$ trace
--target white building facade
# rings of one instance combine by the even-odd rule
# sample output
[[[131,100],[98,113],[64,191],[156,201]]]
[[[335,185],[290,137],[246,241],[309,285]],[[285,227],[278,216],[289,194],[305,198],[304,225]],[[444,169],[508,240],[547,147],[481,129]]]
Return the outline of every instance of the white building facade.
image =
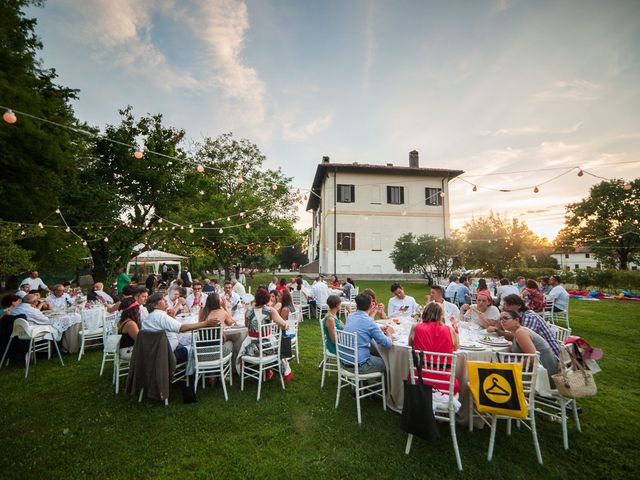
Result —
[[[331,163],[328,157],[324,157],[322,163],[318,165],[307,208],[313,215],[313,227],[309,242],[309,260],[318,267],[306,271],[324,274],[378,276],[401,274],[394,266],[389,256],[398,238],[407,232],[416,235],[428,234],[441,238],[448,238],[450,234],[449,215],[449,181],[464,172],[457,170],[419,168],[418,152],[412,151],[410,155],[410,167],[404,167],[391,165],[343,164]]]
[[[570,252],[553,252],[552,257],[556,259],[561,269],[567,271],[574,271],[579,269],[583,270],[590,269],[600,269],[601,265],[589,248],[582,247]],[[630,270],[638,270],[638,266],[632,262],[627,265]]]

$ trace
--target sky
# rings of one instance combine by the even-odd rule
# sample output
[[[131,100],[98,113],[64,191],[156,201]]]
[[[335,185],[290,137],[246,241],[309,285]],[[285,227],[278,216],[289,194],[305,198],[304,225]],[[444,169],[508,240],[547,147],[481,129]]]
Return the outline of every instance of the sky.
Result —
[[[600,177],[633,179],[640,169],[640,1],[531,1],[323,0],[48,0],[43,8],[30,8],[28,14],[38,19],[37,33],[44,42],[43,65],[56,68],[61,85],[81,89],[74,107],[79,118],[97,127],[118,122],[118,109],[131,104],[137,115],[162,113],[168,125],[184,128],[193,140],[228,132],[256,143],[267,157],[266,168],[279,168],[293,179],[294,187],[309,188],[321,156],[330,156],[332,162],[408,165],[408,151],[419,150],[421,167],[464,169],[464,179],[451,182],[451,224],[462,229],[466,220],[493,212],[524,220],[535,233],[552,239],[563,225],[565,205],[585,197]],[[301,206],[299,227],[311,226],[311,216]],[[588,172],[579,177],[573,166]]]

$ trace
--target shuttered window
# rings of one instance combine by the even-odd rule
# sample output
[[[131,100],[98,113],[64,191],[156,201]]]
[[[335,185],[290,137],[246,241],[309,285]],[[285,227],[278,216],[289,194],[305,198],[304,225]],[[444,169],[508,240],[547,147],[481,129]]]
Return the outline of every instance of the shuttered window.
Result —
[[[404,187],[398,186],[387,186],[387,204],[404,204]]]

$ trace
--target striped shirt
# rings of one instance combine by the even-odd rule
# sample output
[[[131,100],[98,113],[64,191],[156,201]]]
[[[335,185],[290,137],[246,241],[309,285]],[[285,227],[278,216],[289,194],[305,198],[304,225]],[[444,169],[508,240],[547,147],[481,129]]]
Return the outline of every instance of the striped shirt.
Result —
[[[537,313],[532,310],[525,310],[521,315],[522,325],[540,335],[548,343],[555,355],[559,358],[560,352],[560,344],[554,335],[549,324],[540,317]]]

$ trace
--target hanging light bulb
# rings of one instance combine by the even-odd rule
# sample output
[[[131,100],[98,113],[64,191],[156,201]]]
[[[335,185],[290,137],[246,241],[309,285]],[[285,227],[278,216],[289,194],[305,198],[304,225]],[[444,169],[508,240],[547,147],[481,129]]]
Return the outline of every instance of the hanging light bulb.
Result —
[[[278,187],[277,184],[273,183],[275,184],[272,184],[271,188],[273,189],[271,190],[275,190],[273,191],[277,190]]]
[[[69,233],[71,231],[70,227],[67,226],[65,229],[65,232]]]
[[[250,224],[248,222],[245,226],[246,229],[249,229],[250,228]]]
[[[225,233],[224,232],[224,231],[221,227],[219,230],[220,235],[221,234]]]
[[[143,153],[140,151],[135,151],[134,153],[134,157],[137,159],[141,159],[143,157]]]
[[[105,244],[107,242],[109,242],[109,241],[108,237],[105,237],[104,240]]]
[[[87,241],[85,240],[83,240],[82,245],[86,247],[87,245]]]
[[[180,226],[180,230],[184,230],[184,226]]]
[[[296,195],[297,195],[299,196],[301,192],[299,187],[296,191]]]
[[[440,197],[443,198],[445,197],[445,193],[441,191],[439,194]]]
[[[227,222],[230,222],[231,220],[231,218],[229,217],[227,217]]]
[[[56,214],[60,214],[61,213],[59,208],[56,208],[55,212]]]
[[[171,230],[174,230],[175,232],[175,226],[173,226],[172,225]]]
[[[42,222],[38,223],[38,227],[41,229],[45,228],[44,227],[42,223],[40,223]]]
[[[623,185],[623,189],[627,191],[631,190],[632,189],[632,185],[630,183],[626,183]]]
[[[200,190],[199,193],[200,195],[204,195],[205,193],[205,191],[204,190]]]
[[[204,171],[204,167],[202,165],[198,165],[196,169],[198,173],[203,173]]]
[[[4,113],[3,115],[3,119],[6,123],[11,124],[12,124],[16,123],[17,119],[16,115],[15,114],[11,109],[7,109]]]
[[[243,177],[240,176],[236,178],[236,180],[237,184],[241,184],[245,182],[244,181]]]
[[[477,187],[475,184],[472,189],[473,192],[476,192],[477,191]]]
[[[203,227],[203,223],[200,223],[199,226],[202,227]]]
[[[194,229],[192,228],[190,228],[189,232],[192,233],[194,233]]]
[[[306,202],[308,200],[308,196],[305,194],[303,198]]]
[[[159,218],[158,223],[163,223],[163,219],[161,218]]]
[[[245,216],[245,212],[240,212],[240,217],[244,218],[243,217]]]
[[[26,235],[26,231],[22,230],[21,233],[22,236]]]
[[[538,186],[535,186],[533,190],[534,193],[539,193],[539,189]]]
[[[583,170],[580,167],[578,170],[577,176],[582,177],[584,174]]]

